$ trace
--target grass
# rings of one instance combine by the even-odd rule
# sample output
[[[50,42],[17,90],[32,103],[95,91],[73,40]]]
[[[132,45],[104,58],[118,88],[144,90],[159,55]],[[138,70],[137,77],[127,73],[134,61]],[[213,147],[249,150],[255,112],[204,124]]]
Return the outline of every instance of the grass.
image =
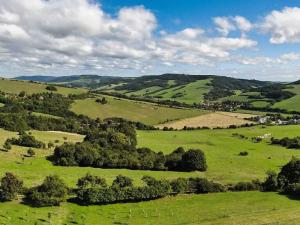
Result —
[[[274,104],[273,108],[276,108],[285,109],[289,111],[296,111],[300,112],[300,103],[299,105],[300,99],[300,85],[294,85],[292,87],[294,88],[290,89],[286,89],[296,94],[294,97],[284,100],[275,104]]]
[[[40,116],[49,118],[53,118],[58,119],[62,117],[52,115],[50,114],[43,113],[37,112],[32,112],[30,113],[36,116]]]
[[[157,105],[150,103],[128,100],[122,99],[118,99],[113,97],[105,96],[109,103],[103,105],[99,103],[95,102],[94,98],[85,99],[81,100],[76,100],[72,106],[71,110],[78,114],[83,114],[88,116],[92,118],[96,118],[98,117],[102,119],[112,117],[121,117],[129,120],[142,122],[146,124],[154,125],[159,124],[165,122],[169,120],[175,120],[192,117],[204,114],[206,111],[194,109],[185,109],[171,108]]]
[[[300,206],[298,201],[289,199],[285,196],[274,193],[246,192],[234,193],[226,193],[199,195],[194,195],[170,197],[148,202],[107,205],[101,206],[80,206],[70,203],[64,203],[59,207],[31,208],[30,207],[16,202],[0,203],[0,222],[4,224],[16,225],[19,224],[54,224],[58,225],[65,224],[91,224],[95,225],[124,224],[143,224],[147,225],[166,224],[185,224],[189,225],[196,224],[210,225],[229,224],[298,224]]]
[[[272,169],[277,170],[294,155],[300,157],[300,152],[286,149],[281,147],[268,145],[268,140],[255,144],[248,140],[232,137],[232,133],[238,133],[250,137],[261,135],[265,133],[272,133],[274,137],[297,136],[300,126],[276,126],[264,128],[256,127],[228,130],[211,130],[170,132],[156,131],[138,131],[138,140],[139,146],[148,146],[156,150],[161,150],[167,153],[179,146],[187,148],[202,148],[206,153],[208,164],[208,171],[204,173],[196,172],[190,173],[163,171],[147,171],[116,169],[104,169],[84,167],[65,167],[53,166],[45,157],[51,153],[54,149],[35,149],[37,154],[35,157],[22,159],[28,148],[15,146],[8,152],[0,152],[0,176],[9,171],[14,173],[23,179],[27,187],[40,184],[46,175],[57,174],[70,186],[74,187],[78,178],[83,176],[88,172],[106,178],[110,184],[119,173],[134,179],[135,184],[140,185],[139,179],[144,175],[149,175],[158,178],[173,179],[178,177],[204,176],[223,183],[234,182],[258,178],[263,179],[267,170]],[[7,224],[96,224],[184,224],[296,224],[299,219],[298,213],[300,209],[299,202],[282,195],[275,193],[250,192],[232,193],[226,193],[199,195],[183,195],[146,202],[95,206],[81,206],[71,203],[64,203],[59,207],[33,208],[22,204],[18,201],[0,203],[0,223]],[[75,134],[60,132],[30,131],[36,138],[44,142],[59,140],[58,146],[65,141],[72,142],[82,141],[83,136]],[[17,133],[0,129],[0,146],[9,137],[17,136]],[[249,154],[246,158],[237,155],[242,150],[247,150]]]
[[[279,171],[281,166],[285,164],[294,156],[300,157],[300,152],[296,150],[291,150],[269,144],[269,139],[264,140],[260,143],[253,143],[250,139],[270,132],[273,137],[280,138],[287,136],[294,137],[299,135],[300,126],[277,126],[264,128],[260,126],[236,129],[210,130],[186,131],[138,131],[138,145],[141,147],[149,147],[156,151],[162,151],[167,154],[182,145],[185,149],[196,148],[202,149],[206,155],[208,166],[208,171],[202,174],[210,179],[224,183],[229,183],[241,181],[250,181],[253,179],[264,179],[268,170],[272,170]],[[240,139],[231,135],[235,133],[246,135],[249,139]],[[245,157],[239,156],[240,151],[246,151],[250,154]]]
[[[21,91],[25,91],[28,94],[48,92],[46,89],[47,85],[46,84],[30,82],[26,81],[11,80],[5,79],[0,79],[0,90],[4,92],[9,93],[17,94],[21,92]],[[87,92],[87,90],[80,88],[76,88],[58,87],[57,85],[57,93],[65,95],[74,94],[79,94]]]
[[[134,179],[136,184],[140,186],[141,182],[140,179],[145,175],[149,175],[157,178],[174,179],[178,177],[183,177],[200,176],[199,172],[188,173],[159,171],[145,171],[137,170],[115,169],[104,169],[85,167],[65,167],[55,166],[45,158],[52,153],[53,149],[34,149],[36,153],[36,157],[31,158],[25,157],[28,148],[13,145],[12,149],[8,152],[0,151],[0,157],[5,160],[0,160],[0,176],[9,171],[17,175],[24,180],[25,185],[29,187],[30,186],[39,184],[48,175],[56,174],[63,178],[66,183],[70,186],[75,187],[77,179],[83,176],[87,173],[89,173],[106,178],[109,183],[118,175],[121,174],[128,176]],[[32,135],[45,143],[60,141],[54,145],[60,145],[64,142],[81,142],[84,136],[70,133],[50,131],[31,131]],[[7,138],[16,137],[17,133],[0,129],[0,145],[1,147]]]

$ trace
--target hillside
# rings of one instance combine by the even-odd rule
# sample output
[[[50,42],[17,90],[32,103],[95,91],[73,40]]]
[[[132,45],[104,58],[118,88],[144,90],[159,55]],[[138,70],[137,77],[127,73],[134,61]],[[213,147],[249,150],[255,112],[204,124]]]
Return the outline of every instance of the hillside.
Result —
[[[0,90],[3,92],[9,93],[18,94],[22,91],[25,91],[26,94],[49,92],[46,88],[48,85],[41,83],[25,81],[15,80],[11,80],[2,78],[1,80],[0,78]],[[87,91],[86,89],[78,88],[71,88],[59,86],[56,86],[57,91],[54,92],[65,95],[86,93]]]

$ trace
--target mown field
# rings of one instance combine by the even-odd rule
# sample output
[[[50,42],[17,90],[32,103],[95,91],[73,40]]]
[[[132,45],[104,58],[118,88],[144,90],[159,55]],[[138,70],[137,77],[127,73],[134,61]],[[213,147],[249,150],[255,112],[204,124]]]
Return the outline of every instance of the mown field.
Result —
[[[3,224],[17,225],[22,224],[56,224],[54,225],[69,224],[107,225],[116,224],[124,224],[167,225],[171,224],[178,225],[183,224],[196,225],[241,224],[298,224],[300,205],[298,200],[292,200],[285,196],[274,193],[249,192],[233,193],[229,193],[195,195],[171,197],[148,202],[119,204],[100,206],[80,206],[70,203],[64,203],[59,207],[31,208],[16,202],[0,203],[0,222]]]
[[[71,109],[74,113],[86,115],[92,118],[96,118],[98,117],[102,119],[113,117],[121,117],[133,121],[138,121],[142,122],[146,124],[154,125],[166,122],[171,120],[175,120],[192,117],[200,115],[207,113],[207,111],[194,109],[185,109],[171,108],[157,105],[150,103],[122,99],[106,96],[105,97],[108,101],[108,103],[103,105],[99,103],[95,102],[96,98],[92,98],[80,100],[76,100]]]
[[[212,128],[221,127],[225,128],[230,126],[231,125],[237,125],[237,126],[245,124],[250,124],[254,122],[245,119],[253,117],[256,115],[250,114],[237,113],[225,112],[211,112],[213,113],[209,113],[202,115],[190,118],[186,118],[181,120],[174,121],[159,125],[159,126],[156,127],[162,128],[161,129],[165,127],[177,129],[182,129],[185,127],[195,127],[193,128],[201,127],[205,127]]]
[[[300,157],[300,151],[288,149],[279,146],[269,145],[270,137],[282,138],[287,136],[294,137],[299,135],[300,126],[279,126],[269,127],[255,126],[255,127],[235,129],[211,130],[183,131],[138,131],[138,145],[141,147],[149,147],[154,150],[168,153],[181,146],[187,149],[192,148],[200,148],[205,152],[208,165],[208,171],[202,174],[210,179],[224,183],[229,183],[241,181],[249,181],[253,179],[264,179],[268,170],[272,170],[279,171],[280,167],[286,163],[294,156]],[[269,133],[273,134],[268,138],[259,143],[252,142],[251,138],[263,135]],[[234,133],[245,135],[249,139],[241,139],[232,135]],[[250,155],[243,157],[238,154],[243,151],[247,151]]]
[[[287,90],[296,94],[294,97],[284,100],[275,104],[274,104],[273,108],[285,109],[289,111],[299,111],[300,113],[300,85],[294,85],[293,88],[287,89]]]
[[[46,90],[47,85],[46,84],[30,82],[26,81],[21,81],[4,79],[0,79],[0,90],[4,92],[9,93],[17,94],[21,92],[21,91],[25,91],[28,94],[48,92],[48,90]],[[87,90],[85,89],[77,88],[73,88],[61,87],[57,86],[57,93],[65,95],[74,94],[79,94],[87,92]]]

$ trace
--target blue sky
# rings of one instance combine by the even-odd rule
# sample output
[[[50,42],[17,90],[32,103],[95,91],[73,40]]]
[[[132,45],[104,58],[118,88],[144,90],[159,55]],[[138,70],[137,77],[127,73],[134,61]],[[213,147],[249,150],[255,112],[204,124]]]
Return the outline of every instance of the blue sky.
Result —
[[[38,74],[47,75],[92,74],[120,76],[137,76],[149,74],[174,73],[197,74],[214,74],[253,79],[290,81],[300,79],[300,0],[253,0],[249,1],[235,0],[182,0],[164,1],[150,0],[146,1],[126,0],[32,0],[25,1],[13,0],[8,1],[0,0],[0,73],[7,77]]]

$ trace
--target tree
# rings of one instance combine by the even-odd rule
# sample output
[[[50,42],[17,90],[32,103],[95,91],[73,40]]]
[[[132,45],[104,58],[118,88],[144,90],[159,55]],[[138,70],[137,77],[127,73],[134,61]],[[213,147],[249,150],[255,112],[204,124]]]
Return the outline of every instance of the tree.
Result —
[[[35,151],[31,148],[30,147],[27,151],[28,156],[33,157],[35,155]]]
[[[3,148],[7,151],[11,149],[11,143],[9,139],[7,139],[3,145]]]
[[[133,186],[132,179],[128,177],[122,175],[118,175],[113,182],[112,186],[117,187],[123,188],[127,187],[131,187]]]
[[[188,180],[184,178],[179,178],[170,182],[171,186],[174,193],[185,193],[187,191],[188,187]]]
[[[10,173],[6,173],[4,177],[1,179],[0,194],[0,200],[4,201],[8,201],[12,200],[16,198],[18,193],[20,193],[22,190],[23,185],[23,181],[16,177],[14,174]]]
[[[97,176],[94,176],[88,173],[83,177],[78,179],[77,185],[80,189],[85,188],[105,187],[107,187],[107,184],[105,179]]]
[[[67,196],[68,190],[68,189],[64,182],[56,175],[52,176],[50,176],[46,177],[43,183],[39,186],[33,188],[29,191],[26,194],[26,201],[32,205],[41,207],[44,206],[59,206],[61,202],[65,201]]]
[[[277,191],[278,188],[277,175],[274,171],[268,171],[267,173],[267,177],[265,181],[262,184],[263,190],[266,191]]]
[[[46,90],[53,91],[57,91],[57,88],[55,86],[51,85],[50,85],[46,87]]]
[[[207,168],[205,155],[204,154],[201,150],[197,149],[190,149],[182,155],[182,160],[181,158],[180,166],[181,170],[186,171],[196,171],[194,170],[202,171],[206,171]]]
[[[283,190],[285,191],[286,188],[290,185],[300,183],[300,160],[296,158],[293,157],[292,160],[282,167],[277,179],[279,187]]]

